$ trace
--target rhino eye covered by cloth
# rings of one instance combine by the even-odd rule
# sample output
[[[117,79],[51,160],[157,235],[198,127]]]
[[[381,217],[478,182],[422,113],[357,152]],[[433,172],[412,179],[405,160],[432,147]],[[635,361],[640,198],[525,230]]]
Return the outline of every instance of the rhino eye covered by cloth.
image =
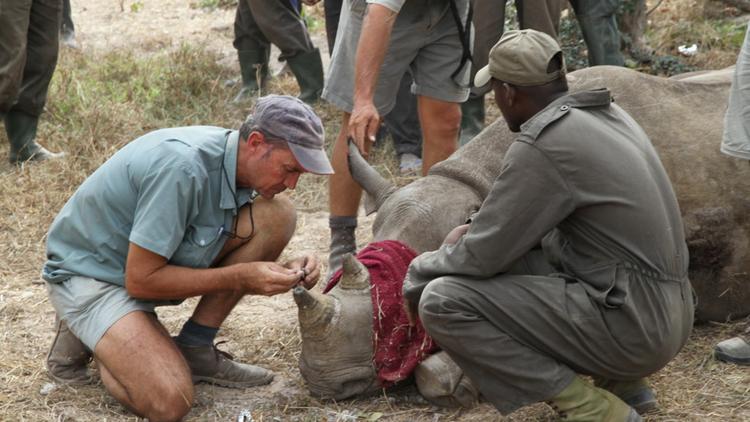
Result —
[[[563,77],[566,73],[564,61],[560,47],[556,40],[545,33],[530,29],[522,30],[507,31],[490,51],[488,64],[476,73],[474,82],[477,87],[486,85],[492,78],[518,86],[535,86],[542,85]]]
[[[268,138],[285,140],[294,156],[302,167],[308,172],[321,175],[328,175],[334,173],[324,148],[324,129],[321,121],[311,107],[296,97],[285,95],[268,95],[259,99],[249,119],[253,129],[264,133]]]

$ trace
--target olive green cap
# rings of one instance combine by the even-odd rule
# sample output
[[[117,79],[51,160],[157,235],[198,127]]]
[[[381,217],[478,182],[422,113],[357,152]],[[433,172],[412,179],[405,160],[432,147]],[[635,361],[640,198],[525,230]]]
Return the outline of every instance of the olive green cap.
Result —
[[[549,63],[556,54],[561,53],[560,47],[556,40],[545,33],[531,29],[506,31],[501,38],[490,50],[488,64],[476,73],[474,83],[477,87],[486,85],[492,78],[518,86],[536,86],[545,84],[562,77],[565,75],[565,66],[563,61],[562,68],[548,73]]]

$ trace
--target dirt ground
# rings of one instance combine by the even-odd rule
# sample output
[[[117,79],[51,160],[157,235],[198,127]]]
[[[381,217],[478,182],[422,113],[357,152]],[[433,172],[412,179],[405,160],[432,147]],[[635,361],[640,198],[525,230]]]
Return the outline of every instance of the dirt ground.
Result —
[[[44,260],[44,236],[51,219],[79,182],[44,179],[48,174],[65,174],[65,162],[47,163],[45,172],[35,171],[34,167],[12,168],[3,161],[0,168],[0,285],[0,421],[124,421],[137,419],[108,395],[100,385],[69,387],[53,384],[45,374],[44,361],[52,336],[54,314],[38,275]],[[268,386],[242,390],[234,390],[204,385],[197,386],[196,404],[187,419],[197,421],[235,421],[242,412],[250,412],[254,421],[483,421],[492,420],[541,421],[554,419],[552,412],[544,405],[529,406],[503,419],[489,405],[483,404],[472,410],[455,410],[435,408],[422,401],[412,388],[344,402],[321,402],[309,396],[297,369],[300,344],[295,306],[290,293],[269,298],[259,297],[246,298],[237,308],[221,331],[219,340],[227,340],[222,346],[239,360],[269,367],[277,373],[276,379]],[[187,42],[219,52],[219,63],[235,68],[237,64],[231,42],[234,10],[193,8],[189,1],[73,0],[73,13],[82,54],[136,48],[143,54],[158,52]],[[666,368],[650,377],[661,403],[661,411],[648,416],[649,421],[750,421],[750,373],[749,369],[718,363],[712,357],[712,347],[717,341],[738,334],[744,326],[743,322],[697,326],[687,346]],[[297,231],[282,259],[306,251],[313,251],[324,263],[328,244],[327,214],[323,205],[300,210]],[[174,334],[190,314],[196,300],[188,300],[180,306],[159,309],[159,318]],[[367,217],[358,229],[358,240],[362,246],[371,238],[372,217]],[[325,51],[324,36],[319,28],[314,34],[315,44]],[[7,145],[1,145],[0,156],[7,156]]]

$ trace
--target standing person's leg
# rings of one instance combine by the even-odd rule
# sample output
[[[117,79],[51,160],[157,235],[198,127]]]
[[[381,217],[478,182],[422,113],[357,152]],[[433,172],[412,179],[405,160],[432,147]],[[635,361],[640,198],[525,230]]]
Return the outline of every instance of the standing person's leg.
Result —
[[[394,108],[384,117],[384,124],[393,139],[395,151],[399,160],[399,166],[402,174],[417,172],[421,166],[422,143],[416,97],[411,91],[413,78],[410,71],[405,73],[400,82]]]
[[[415,81],[415,91],[418,96],[419,117],[423,135],[423,159],[422,174],[426,175],[433,165],[449,157],[457,149],[461,120],[461,104],[468,99],[470,90],[470,77],[471,67],[469,62],[462,62],[464,46],[452,13],[445,13],[425,35],[429,41],[421,47],[411,65]],[[456,2],[461,10],[457,10],[464,26],[468,27],[467,21],[469,5],[468,1],[464,3]]]
[[[353,104],[354,82],[354,64],[366,5],[364,1],[351,2],[345,1],[343,5],[336,43],[323,94],[324,99],[343,111],[341,125],[333,148],[332,163],[335,173],[329,177],[329,191],[331,243],[328,270],[328,279],[340,268],[344,255],[356,249],[355,229],[357,224],[357,214],[362,191],[360,186],[353,180],[348,168],[347,146],[348,123]],[[391,65],[382,67],[375,92],[374,102],[381,116],[387,115],[393,108],[400,81],[417,53],[413,37],[409,38],[410,31],[396,26],[391,35],[391,40],[384,62]],[[408,3],[404,7],[412,7]]]
[[[10,2],[3,5],[0,15],[0,117],[4,117],[16,101],[20,89],[23,76],[23,70],[26,63],[26,54],[27,38],[32,0]]]
[[[420,121],[423,135],[422,174],[426,175],[433,165],[448,158],[458,148],[458,134],[460,129],[461,115],[460,102],[448,102],[420,95],[418,99]]]
[[[624,66],[624,59],[620,49],[620,38],[616,18],[616,13],[620,0],[570,0],[581,29],[582,34],[588,50],[589,66],[604,65]]]
[[[488,63],[489,51],[500,38],[504,31],[505,10],[506,0],[473,1],[474,11],[472,17],[474,32],[474,40],[472,54],[472,61],[470,81],[472,88],[468,99],[461,104],[462,117],[461,122],[460,145],[465,145],[485,128],[485,107],[484,98],[490,87],[473,87],[473,79],[477,71]]]
[[[343,0],[324,0],[324,6],[325,22],[327,41],[329,56],[333,55],[333,51],[337,34]]]
[[[233,44],[237,51],[242,81],[242,88],[232,102],[236,103],[246,101],[262,91],[268,76],[268,65],[270,53],[270,43],[258,26],[249,5],[249,0],[239,0],[237,7],[234,24],[234,32],[235,36]]]
[[[73,48],[77,48],[77,44],[75,40],[75,27],[72,18],[72,12],[70,0],[63,0],[62,20],[61,25],[61,38],[62,44],[68,47]]]
[[[313,45],[304,22],[299,13],[288,0],[248,0],[249,5],[259,27],[269,41],[279,47],[281,51],[280,60],[286,60],[297,80],[300,88],[299,98],[306,103],[313,103],[319,100],[323,87],[323,71],[320,51]]]
[[[20,89],[16,101],[5,116],[5,126],[11,146],[9,159],[13,163],[19,163],[31,160],[37,161],[61,157],[63,153],[53,154],[35,142],[39,118],[43,111],[46,102],[49,85],[56,66],[59,46],[59,33],[62,2],[54,2],[32,1],[29,11],[25,61]]]
[[[562,7],[561,0],[516,0],[516,6],[518,13],[518,18],[520,29],[533,29],[547,34],[556,39],[557,39],[560,19]]]

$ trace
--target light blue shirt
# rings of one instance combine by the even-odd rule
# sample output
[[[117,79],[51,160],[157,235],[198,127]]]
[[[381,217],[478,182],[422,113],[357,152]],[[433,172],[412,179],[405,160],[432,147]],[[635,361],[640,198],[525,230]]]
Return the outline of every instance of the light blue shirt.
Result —
[[[254,191],[247,189],[236,190],[235,184],[239,135],[237,131],[216,127],[196,126],[158,130],[140,137],[120,150],[84,181],[53,221],[47,236],[47,261],[41,274],[48,282],[61,282],[75,275],[85,276],[123,286],[125,265],[130,242],[166,258],[170,264],[195,268],[209,268],[227,239],[226,232],[231,231],[236,210],[235,193],[240,207],[251,200]]]

